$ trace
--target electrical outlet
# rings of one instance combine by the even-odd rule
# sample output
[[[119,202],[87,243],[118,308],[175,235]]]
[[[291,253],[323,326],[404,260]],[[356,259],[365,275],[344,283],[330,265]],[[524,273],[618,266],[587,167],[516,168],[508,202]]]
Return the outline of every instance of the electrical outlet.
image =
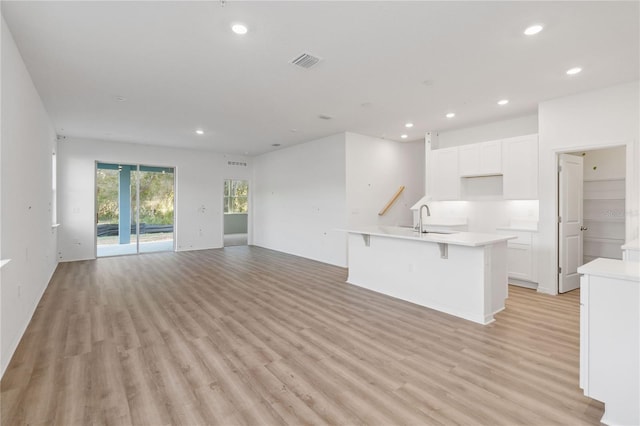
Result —
[[[17,288],[18,298],[22,297],[21,296],[21,285],[22,284],[18,283]]]

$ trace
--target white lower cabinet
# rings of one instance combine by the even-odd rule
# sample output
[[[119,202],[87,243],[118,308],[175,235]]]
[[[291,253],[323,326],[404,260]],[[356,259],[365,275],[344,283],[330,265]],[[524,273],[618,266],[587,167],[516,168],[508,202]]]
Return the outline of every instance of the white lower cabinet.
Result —
[[[605,412],[600,422],[609,425],[640,425],[640,281],[638,277],[640,270],[640,263],[600,258],[578,268],[578,272],[582,274],[580,292],[580,387],[584,390],[584,394],[605,404]]]
[[[510,279],[509,283],[526,287],[533,288],[537,288],[537,255],[536,250],[537,232],[533,231],[520,231],[510,230],[506,229],[497,229],[497,233],[516,236],[516,239],[507,242],[508,275]]]
[[[508,245],[508,276],[514,278],[532,281],[532,251],[530,245],[514,244],[513,243]]]

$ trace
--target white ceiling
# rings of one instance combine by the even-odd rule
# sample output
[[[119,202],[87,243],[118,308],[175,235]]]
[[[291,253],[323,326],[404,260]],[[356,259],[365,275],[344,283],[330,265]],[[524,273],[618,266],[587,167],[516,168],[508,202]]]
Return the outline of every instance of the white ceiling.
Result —
[[[284,147],[346,130],[400,141],[400,135],[407,132],[409,141],[421,138],[427,130],[447,130],[536,112],[539,101],[639,79],[639,2],[269,2],[186,2],[143,1],[139,2],[2,2],[2,11],[58,133],[64,135],[180,147],[203,148],[221,152],[254,155],[276,149],[271,144],[280,143]],[[312,69],[299,68],[288,62],[305,51],[323,59]],[[534,23],[543,23],[546,29],[533,38],[522,35],[525,28]],[[249,33],[241,37],[229,31],[231,24],[238,21],[248,24]],[[585,71],[571,78],[564,71],[578,65]],[[507,107],[495,105],[500,98],[511,99]],[[331,115],[333,120],[319,120],[319,114]],[[452,120],[444,117],[450,110],[457,114]],[[406,121],[416,123],[412,129],[403,128]],[[205,135],[195,135],[195,128],[204,128]]]

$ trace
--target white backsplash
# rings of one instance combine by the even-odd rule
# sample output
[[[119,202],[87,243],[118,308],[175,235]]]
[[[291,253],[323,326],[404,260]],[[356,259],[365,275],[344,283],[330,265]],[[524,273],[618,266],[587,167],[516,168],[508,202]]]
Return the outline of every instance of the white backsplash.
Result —
[[[431,211],[431,216],[463,217],[467,218],[469,232],[495,232],[496,228],[526,222],[528,223],[537,222],[538,218],[538,200],[498,200],[494,201],[433,201],[428,203]]]

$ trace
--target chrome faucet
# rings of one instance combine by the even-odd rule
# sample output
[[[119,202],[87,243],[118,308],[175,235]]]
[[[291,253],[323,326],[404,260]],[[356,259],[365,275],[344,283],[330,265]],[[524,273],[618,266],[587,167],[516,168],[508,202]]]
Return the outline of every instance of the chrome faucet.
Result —
[[[418,230],[421,234],[423,231],[423,221],[422,217],[423,208],[426,208],[427,212],[427,216],[430,216],[430,210],[427,204],[424,204],[420,206],[419,213],[419,217]]]

